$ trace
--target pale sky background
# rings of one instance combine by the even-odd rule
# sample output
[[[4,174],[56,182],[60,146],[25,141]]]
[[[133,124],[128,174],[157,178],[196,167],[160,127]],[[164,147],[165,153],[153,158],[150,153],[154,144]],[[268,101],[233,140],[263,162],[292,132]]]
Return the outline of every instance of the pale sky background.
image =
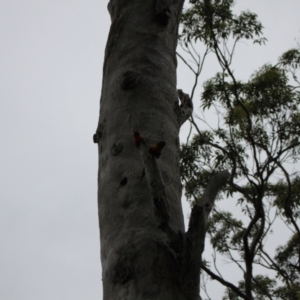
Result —
[[[102,296],[99,235],[97,213],[97,146],[91,141],[98,119],[103,57],[110,21],[107,9],[107,1],[101,0],[0,0],[0,138],[1,142],[0,163],[0,300],[100,300]],[[264,63],[274,63],[283,52],[296,45],[295,39],[300,38],[300,0],[237,0],[236,11],[248,9],[256,13],[265,27],[264,34],[268,39],[266,46],[253,46],[250,42],[240,43],[236,52],[235,73],[238,78],[246,79],[251,73]],[[178,87],[187,92],[191,91],[192,79],[186,67],[179,63],[178,76]],[[216,72],[214,63],[206,64],[200,79],[200,84]],[[212,299],[222,299],[222,288],[215,287]],[[198,88],[195,100],[201,94]]]

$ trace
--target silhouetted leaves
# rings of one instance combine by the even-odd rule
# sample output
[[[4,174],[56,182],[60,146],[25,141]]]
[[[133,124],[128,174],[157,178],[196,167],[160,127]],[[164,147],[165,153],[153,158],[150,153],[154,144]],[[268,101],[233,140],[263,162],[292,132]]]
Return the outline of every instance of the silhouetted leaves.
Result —
[[[253,73],[248,81],[241,81],[236,78],[231,67],[236,42],[242,39],[252,40],[254,44],[263,44],[266,40],[262,35],[263,26],[258,20],[256,15],[248,11],[235,15],[232,10],[234,0],[190,0],[190,6],[182,13],[182,31],[179,39],[187,45],[199,41],[205,44],[215,54],[222,70],[204,82],[201,97],[201,105],[204,111],[214,111],[218,116],[218,124],[209,124],[209,131],[196,128],[197,132],[189,143],[181,146],[181,173],[187,199],[193,203],[199,199],[213,174],[226,169],[232,173],[228,184],[219,193],[219,199],[233,196],[242,213],[237,219],[231,212],[214,209],[208,222],[207,231],[213,248],[236,264],[244,261],[246,265],[252,265],[245,272],[250,274],[251,288],[254,299],[275,299],[300,300],[300,232],[298,223],[300,216],[300,176],[288,166],[294,164],[300,159],[300,86],[296,71],[300,68],[300,49],[291,49],[283,54],[276,65],[266,64]],[[291,238],[282,246],[278,247],[274,256],[264,251],[264,241],[272,230],[272,222],[268,215],[276,209],[275,217],[280,216],[293,232]],[[276,277],[251,274],[254,263],[275,272]],[[228,289],[223,299],[243,299]],[[238,283],[239,290],[246,294],[246,278]],[[231,50],[227,48],[229,41],[232,46]],[[236,254],[240,257],[238,261]]]

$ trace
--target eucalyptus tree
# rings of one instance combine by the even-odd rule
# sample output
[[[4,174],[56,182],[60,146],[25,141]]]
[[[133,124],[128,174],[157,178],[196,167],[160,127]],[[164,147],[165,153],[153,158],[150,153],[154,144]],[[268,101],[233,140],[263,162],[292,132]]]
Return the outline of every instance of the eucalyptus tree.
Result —
[[[179,128],[191,116],[193,108],[190,97],[176,87],[176,50],[179,24],[184,0],[110,0],[108,7],[112,22],[107,42],[103,67],[103,78],[100,105],[100,115],[97,129],[93,141],[98,144],[99,157],[98,198],[104,300],[128,299],[132,300],[151,299],[161,300],[176,299],[200,299],[199,292],[200,268],[207,220],[219,188],[224,185],[229,176],[228,170],[217,173],[209,180],[201,198],[193,207],[188,229],[185,233],[181,202],[182,187],[180,175],[179,154]]]

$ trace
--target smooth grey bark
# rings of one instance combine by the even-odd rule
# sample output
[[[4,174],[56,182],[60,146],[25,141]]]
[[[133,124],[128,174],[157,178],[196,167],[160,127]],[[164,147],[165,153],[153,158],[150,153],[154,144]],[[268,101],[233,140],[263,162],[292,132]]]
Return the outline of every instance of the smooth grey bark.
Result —
[[[201,253],[198,243],[203,245],[204,241],[198,241],[198,237],[184,232],[184,226],[181,202],[181,187],[179,167],[179,128],[192,113],[192,103],[188,96],[181,91],[176,91],[176,51],[178,26],[184,0],[110,0],[108,7],[112,22],[108,38],[103,69],[103,77],[98,128],[94,136],[94,142],[98,144],[99,154],[98,199],[104,300],[142,300],[147,299],[164,300],[199,299],[199,281]],[[161,141],[166,143],[159,158],[155,158],[149,152],[150,145]],[[133,130],[138,130],[142,137],[142,141],[139,146],[133,142]],[[201,231],[204,240],[206,215],[198,210],[197,217],[205,222]]]

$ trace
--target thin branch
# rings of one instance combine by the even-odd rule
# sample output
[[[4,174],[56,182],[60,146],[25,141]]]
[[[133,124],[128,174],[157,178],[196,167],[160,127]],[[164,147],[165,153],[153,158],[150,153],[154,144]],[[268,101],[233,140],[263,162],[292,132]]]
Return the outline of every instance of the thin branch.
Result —
[[[229,64],[233,63],[232,62],[232,60],[235,49],[236,46],[238,41],[239,41],[239,38],[236,38],[231,52],[230,55],[230,57]]]
[[[187,137],[186,144],[188,144],[190,136],[191,136],[192,129],[192,125],[190,122],[190,128],[189,133]]]
[[[266,257],[266,258],[262,257],[264,256],[261,256],[265,261],[267,263],[270,265],[273,270],[278,272],[284,279],[288,287],[290,286],[289,277],[284,270],[280,268],[276,262],[270,257],[268,253],[264,251],[263,246],[264,245],[260,244],[260,250],[262,254]],[[269,263],[268,263],[266,259],[267,258],[269,261],[271,262]]]
[[[266,289],[262,286],[261,285],[252,275],[252,278],[253,280],[260,289],[264,294],[266,296],[271,300],[273,300],[273,299]]]
[[[198,61],[200,61],[200,56],[198,52],[196,51],[194,46],[193,43],[188,44],[190,45],[195,54],[198,58]]]
[[[201,267],[206,273],[210,275],[213,280],[217,280],[219,282],[223,285],[229,288],[239,296],[246,300],[252,300],[252,299],[240,291],[240,289],[231,283],[223,279],[214,273],[203,265]]]
[[[216,270],[220,277],[221,278],[223,279],[223,277],[217,266],[217,257],[215,248],[213,248],[213,254],[212,254],[214,266],[215,270]]]
[[[201,282],[200,286],[201,288],[204,292],[208,298],[208,300],[212,300],[208,293],[206,286],[207,284],[208,277],[206,274],[206,279],[204,284],[203,282],[205,278],[204,273],[201,273]]]
[[[189,47],[190,46],[191,46],[196,56],[198,56],[199,59],[200,56],[199,55],[195,50],[192,44],[192,43],[188,44],[187,45],[188,52],[193,59],[196,64],[198,64],[198,60],[197,60],[192,52]]]
[[[200,61],[200,55],[199,58],[197,73],[195,75],[195,82],[192,89],[191,95],[191,99],[193,99],[194,94],[196,87],[198,84],[198,78],[202,71],[205,60],[206,57],[209,52],[209,49],[207,48],[202,59],[201,64]]]
[[[186,60],[177,52],[176,51],[176,55],[185,63],[183,64],[186,64],[191,71],[196,75],[198,73],[194,71],[194,70]]]
[[[288,185],[288,191],[287,195],[285,199],[285,207],[284,207],[286,215],[287,215],[294,227],[297,233],[299,241],[300,239],[300,230],[295,219],[294,219],[293,215],[289,206],[290,203],[289,203],[291,195],[291,182],[289,176],[289,175],[285,169],[279,161],[277,160],[276,162],[277,164],[284,174],[286,178]],[[300,263],[300,244],[299,242],[298,251],[298,260]]]

